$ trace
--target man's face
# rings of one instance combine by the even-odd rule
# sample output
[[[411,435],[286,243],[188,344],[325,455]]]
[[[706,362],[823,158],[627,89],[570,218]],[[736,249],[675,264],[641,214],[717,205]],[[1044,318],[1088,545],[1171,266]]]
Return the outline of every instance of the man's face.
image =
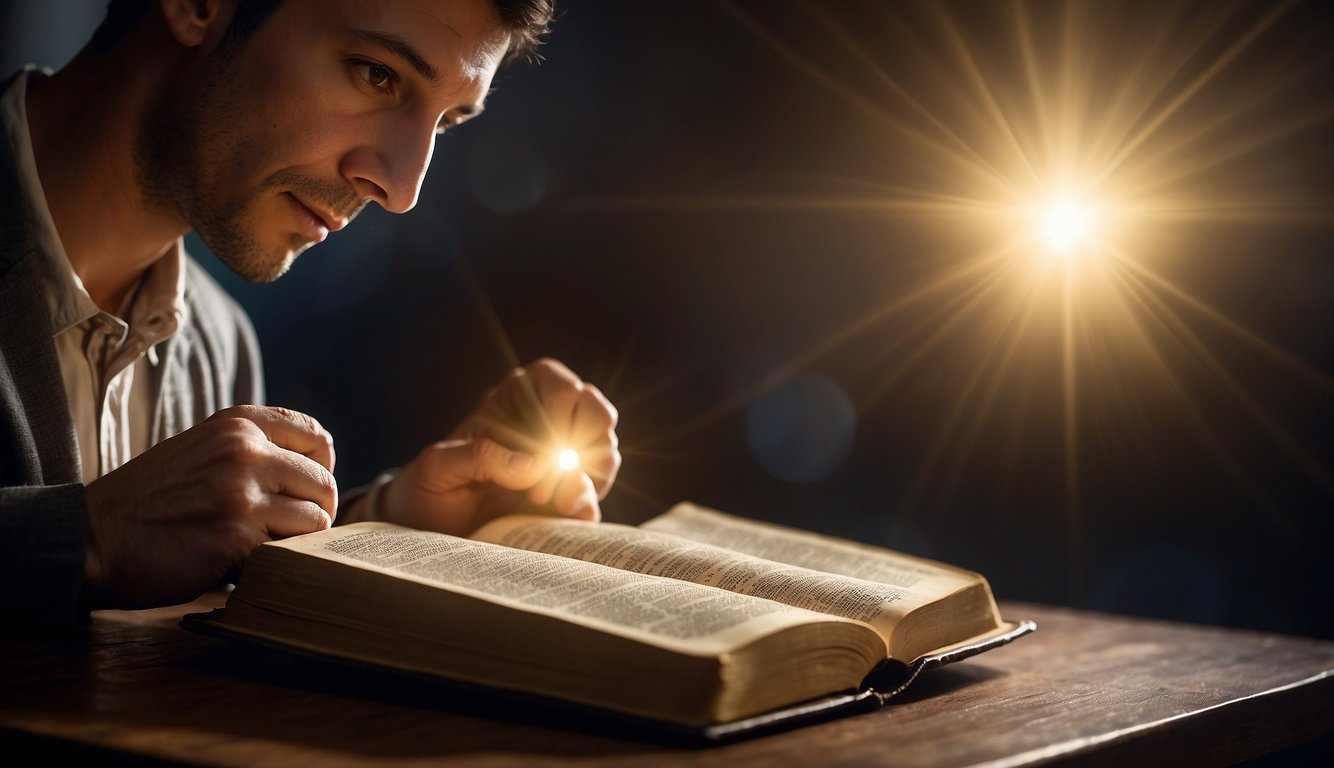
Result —
[[[145,195],[151,205],[180,214],[219,258],[248,281],[268,282],[285,273],[300,252],[346,224],[370,200],[395,213],[414,207],[438,131],[478,114],[509,41],[490,0],[286,0],[264,23],[239,42],[224,42],[176,76],[165,99],[152,110],[137,141],[136,158]]]

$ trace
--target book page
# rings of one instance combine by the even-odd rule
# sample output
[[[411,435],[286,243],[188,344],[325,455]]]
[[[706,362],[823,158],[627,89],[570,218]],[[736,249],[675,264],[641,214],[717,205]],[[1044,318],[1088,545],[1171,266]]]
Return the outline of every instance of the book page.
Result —
[[[980,575],[952,566],[886,549],[742,518],[683,502],[660,516],[644,523],[640,528],[674,535],[772,560],[830,573],[896,586],[908,591],[923,591],[934,594],[950,591],[981,580]]]
[[[613,568],[700,584],[871,624],[888,644],[895,623],[910,610],[929,601],[925,595],[891,585],[837,575],[773,561],[676,536],[613,523],[590,524],[585,522],[538,516],[508,516],[492,522],[473,534],[474,538],[516,548],[542,552],[607,565]]]
[[[786,626],[830,619],[774,601],[756,599],[717,589],[618,570],[601,565],[380,523],[360,523],[266,544],[290,549],[435,584],[529,610],[551,614],[617,634],[650,637],[655,644],[665,644],[696,652],[715,652]]]

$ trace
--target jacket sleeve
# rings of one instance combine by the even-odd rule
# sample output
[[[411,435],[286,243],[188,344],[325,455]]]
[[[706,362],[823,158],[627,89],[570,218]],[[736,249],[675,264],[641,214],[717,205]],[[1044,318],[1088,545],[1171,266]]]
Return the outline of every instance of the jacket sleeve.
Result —
[[[80,482],[61,485],[0,487],[0,572],[0,611],[11,619],[20,617],[54,625],[73,626],[87,623],[88,613],[81,600],[87,545],[85,488]]]

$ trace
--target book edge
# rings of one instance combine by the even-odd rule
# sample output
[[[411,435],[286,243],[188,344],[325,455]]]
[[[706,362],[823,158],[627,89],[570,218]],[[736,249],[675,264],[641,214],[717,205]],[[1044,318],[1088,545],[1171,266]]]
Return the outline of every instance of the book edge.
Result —
[[[1033,620],[1023,620],[1017,621],[1003,620],[997,629],[958,643],[938,649],[918,658],[914,663],[922,663],[924,669],[934,668],[959,661],[1007,644],[1018,638],[1036,631],[1037,625]]]
[[[813,724],[839,717],[872,711],[881,708],[894,696],[908,688],[921,671],[956,662],[1004,645],[1036,630],[1034,621],[1006,622],[996,631],[920,658],[905,667],[905,673],[892,687],[880,690],[873,687],[835,693],[733,721],[693,727],[670,721],[646,718],[618,711],[527,692],[466,682],[317,652],[235,631],[215,624],[212,617],[226,608],[215,608],[210,611],[186,614],[177,622],[181,628],[199,634],[362,669],[388,673],[416,681],[425,681],[489,695],[530,702],[568,712],[592,714],[602,721],[633,725],[647,735],[689,746],[714,746]]]

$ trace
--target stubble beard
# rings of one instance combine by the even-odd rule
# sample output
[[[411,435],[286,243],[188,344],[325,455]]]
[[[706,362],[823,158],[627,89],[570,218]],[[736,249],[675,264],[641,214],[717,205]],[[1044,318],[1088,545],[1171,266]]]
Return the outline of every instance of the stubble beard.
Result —
[[[198,234],[214,255],[242,278],[253,283],[270,283],[285,274],[298,255],[312,244],[292,234],[284,249],[272,247],[267,253],[252,227],[260,197],[228,195],[226,188],[227,171],[238,168],[248,155],[237,116],[245,114],[236,87],[235,47],[220,48],[191,75],[192,82],[176,96],[167,95],[149,109],[137,132],[133,154],[142,197],[148,207],[181,216]]]

